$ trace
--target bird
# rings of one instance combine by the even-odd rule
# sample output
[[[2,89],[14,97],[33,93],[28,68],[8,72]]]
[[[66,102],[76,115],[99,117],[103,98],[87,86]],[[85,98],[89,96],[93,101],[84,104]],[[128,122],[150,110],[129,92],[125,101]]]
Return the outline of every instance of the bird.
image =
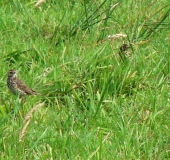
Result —
[[[7,81],[7,85],[9,89],[13,94],[18,95],[21,97],[29,95],[37,95],[38,93],[30,88],[23,82],[19,79],[17,77],[17,72],[13,69],[11,69],[8,73]]]
[[[118,53],[122,61],[123,60],[124,62],[125,59],[131,56],[129,51],[128,53],[127,51],[130,47],[130,46],[126,44],[122,44],[124,45],[121,45],[119,49],[119,53]]]

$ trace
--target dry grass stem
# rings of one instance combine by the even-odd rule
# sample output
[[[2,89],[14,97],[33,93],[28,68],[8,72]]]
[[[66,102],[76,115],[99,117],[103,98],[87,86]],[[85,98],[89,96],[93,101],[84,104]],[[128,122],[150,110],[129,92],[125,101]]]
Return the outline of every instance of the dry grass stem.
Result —
[[[107,39],[108,38],[109,39],[113,39],[122,38],[120,37],[126,38],[128,36],[125,34],[115,34],[113,35],[108,35]]]
[[[21,142],[25,134],[27,128],[30,123],[31,119],[29,119],[24,126],[21,131],[19,137],[19,142]]]
[[[25,124],[21,131],[19,135],[19,142],[21,142],[26,132],[27,128],[31,121],[32,115],[36,110],[44,105],[44,103],[39,103],[39,104],[33,107],[27,114],[28,115],[26,115],[24,120]]]
[[[45,0],[39,0],[35,5],[35,7],[38,7],[41,3],[45,2]]]

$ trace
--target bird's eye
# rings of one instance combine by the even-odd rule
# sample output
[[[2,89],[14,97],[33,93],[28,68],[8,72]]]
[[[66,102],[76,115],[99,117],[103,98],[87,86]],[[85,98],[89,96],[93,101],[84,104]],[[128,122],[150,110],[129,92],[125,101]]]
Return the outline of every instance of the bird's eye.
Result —
[[[14,74],[15,72],[14,71],[10,71],[10,74]]]

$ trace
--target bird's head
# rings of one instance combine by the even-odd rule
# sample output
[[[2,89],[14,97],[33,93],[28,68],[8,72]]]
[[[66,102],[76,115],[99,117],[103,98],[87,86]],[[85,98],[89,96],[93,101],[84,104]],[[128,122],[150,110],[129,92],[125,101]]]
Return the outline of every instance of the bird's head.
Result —
[[[12,71],[11,69],[8,73],[8,77],[10,77],[15,78],[17,74],[17,72],[16,71],[12,69]]]

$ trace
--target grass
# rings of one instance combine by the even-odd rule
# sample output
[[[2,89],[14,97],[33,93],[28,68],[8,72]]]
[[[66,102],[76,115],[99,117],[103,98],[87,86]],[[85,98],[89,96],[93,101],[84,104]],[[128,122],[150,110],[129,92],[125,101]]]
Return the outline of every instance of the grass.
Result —
[[[0,94],[0,158],[3,159],[170,159],[169,112],[170,107],[169,98],[169,83],[170,59],[169,55],[170,49],[169,21],[170,5],[168,0],[160,1],[117,1],[119,2],[105,1],[46,1],[35,8],[36,1],[20,1],[14,0],[9,2],[8,0],[1,2],[0,16],[0,50],[1,54],[0,65],[0,85],[1,89]],[[42,94],[42,96],[29,96],[23,102],[17,96],[10,93],[6,85],[7,71],[14,68],[18,70],[18,76],[29,86]],[[126,57],[122,61],[118,53],[121,45],[127,43],[130,47],[131,58]],[[26,124],[25,117],[33,107],[41,103],[45,103],[42,107],[38,108],[30,114],[29,118],[30,122],[25,131],[21,141],[18,140],[22,130]],[[128,37],[107,38],[116,34],[123,34]]]

